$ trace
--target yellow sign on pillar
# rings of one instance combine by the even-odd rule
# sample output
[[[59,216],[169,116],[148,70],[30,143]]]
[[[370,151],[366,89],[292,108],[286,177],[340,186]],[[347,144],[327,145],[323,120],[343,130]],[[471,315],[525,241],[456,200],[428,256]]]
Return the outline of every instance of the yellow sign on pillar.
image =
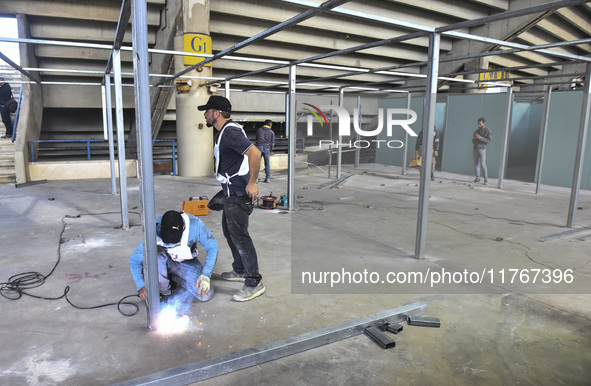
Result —
[[[192,53],[205,54],[212,54],[212,44],[211,37],[207,35],[201,34],[184,34],[184,52]],[[205,57],[191,56],[184,56],[184,65],[194,65],[199,63],[205,59]],[[205,65],[207,66],[211,66],[211,62]]]
[[[506,81],[509,86],[508,80],[509,82],[509,72],[500,70],[498,71],[492,71],[479,73],[479,82],[486,82],[488,81],[501,83]],[[479,83],[477,87],[490,87],[485,83]],[[498,88],[498,85],[494,86]]]

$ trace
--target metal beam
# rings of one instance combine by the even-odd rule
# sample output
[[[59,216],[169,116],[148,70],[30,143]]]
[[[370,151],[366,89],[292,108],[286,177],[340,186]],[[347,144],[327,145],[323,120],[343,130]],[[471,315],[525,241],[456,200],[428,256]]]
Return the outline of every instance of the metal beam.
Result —
[[[507,11],[484,17],[460,22],[449,25],[436,28],[434,32],[443,33],[449,31],[477,26],[497,21],[505,20],[516,17],[530,15],[536,13],[540,13],[551,10],[587,3],[589,0],[564,0],[562,1],[557,1],[520,9]]]
[[[9,58],[6,56],[1,52],[0,53],[0,58],[12,67],[27,77],[35,82],[35,83],[40,84],[40,80],[36,77],[29,73],[20,66],[14,62]]]
[[[336,178],[340,178],[341,177],[342,169],[342,138],[340,128],[338,131],[337,154],[337,165]],[[339,91],[339,106],[344,109],[344,88],[340,88]],[[330,157],[332,157],[332,153],[330,153]],[[340,121],[339,124],[340,126]],[[332,141],[332,136],[331,139]]]
[[[105,115],[107,127],[107,136],[109,151],[110,168],[111,180],[111,191],[114,196],[117,193],[116,180],[116,172],[114,156],[114,148],[113,127],[112,106],[111,85],[110,74],[104,74],[105,100]]]
[[[129,24],[129,20],[131,15],[131,0],[123,0],[119,18],[112,49],[115,50],[119,50],[121,49],[124,36]],[[109,57],[105,71],[105,73],[110,73],[112,69],[112,53]]]
[[[535,193],[539,194],[540,190],[542,170],[543,170],[543,163],[548,127],[548,123],[552,89],[550,86],[545,86],[545,95],[543,105],[542,119],[540,133],[538,149],[537,156],[535,178],[536,185],[536,189]]]
[[[126,230],[129,229],[129,221],[127,189],[126,163],[125,144],[122,89],[121,74],[121,69],[120,50],[113,50],[113,61],[115,92],[116,124],[117,134],[118,159],[119,169],[120,195],[122,223],[122,228]]]
[[[423,127],[423,136],[422,163],[420,177],[420,183],[415,248],[415,257],[419,259],[423,259],[426,242],[426,234],[430,189],[430,179],[433,154],[433,147],[437,93],[437,84],[439,60],[439,50],[440,34],[436,33],[430,34],[429,55],[429,60],[427,68],[427,87],[425,93],[425,98],[422,127]]]
[[[143,235],[144,273],[146,277],[147,303],[148,309],[148,329],[156,329],[158,316],[160,312],[160,299],[156,234],[152,145],[151,113],[149,85],[149,66],[147,32],[147,12],[145,0],[132,0],[132,29],[135,102],[137,149],[139,165],[139,173],[141,188]]]
[[[403,146],[403,150],[402,171],[401,172],[402,175],[406,175],[406,168],[407,170],[406,162],[408,155],[408,146]],[[411,104],[411,94],[407,92],[407,102],[406,106],[407,110],[410,110]],[[404,132],[404,143],[408,145],[408,133],[405,129]],[[409,118],[409,114],[407,114],[407,119]]]
[[[175,78],[205,65],[245,47],[265,38],[302,22],[320,13],[322,13],[349,1],[351,0],[328,0],[317,7],[317,8],[308,10],[284,22],[274,26],[237,44],[218,53],[209,58],[204,60],[181,71],[174,75]],[[159,85],[170,80],[170,79],[160,81],[155,85]]]
[[[513,89],[509,86],[507,93],[505,110],[504,131],[503,144],[502,148],[502,152],[499,170],[499,174],[497,188],[502,188],[504,178],[506,170],[506,165],[508,154],[508,150],[509,140],[511,129],[512,110],[513,102]]]
[[[296,110],[296,100],[295,102],[296,94],[296,66],[291,66],[289,74],[289,90],[287,94],[286,107],[286,119],[289,141],[288,154],[289,158],[288,175],[288,210],[292,212],[295,208],[295,197],[296,197],[294,188],[295,180],[295,166],[296,144],[297,135]]]
[[[591,115],[591,63],[588,62],[585,77],[585,86],[583,94],[582,110],[580,120],[580,126],[575,157],[575,164],[573,174],[573,180],[572,184],[567,222],[567,227],[573,227],[575,222],[575,216],[578,203],[578,199],[582,178],[584,160],[589,122]]]
[[[427,313],[427,305],[421,302],[417,302],[351,321],[313,331],[233,353],[185,365],[118,383],[113,386],[144,385],[158,385],[167,386],[191,384],[235,371],[292,355],[345,339],[363,334],[366,327],[387,323],[391,324],[406,321],[410,317],[423,315]]]

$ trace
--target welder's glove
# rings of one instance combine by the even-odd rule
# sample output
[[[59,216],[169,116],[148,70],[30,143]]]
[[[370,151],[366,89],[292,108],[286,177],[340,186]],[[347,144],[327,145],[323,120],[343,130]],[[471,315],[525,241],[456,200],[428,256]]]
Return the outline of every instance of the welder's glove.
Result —
[[[198,289],[199,294],[208,293],[210,288],[210,278],[204,275],[200,275],[198,279],[196,284]]]

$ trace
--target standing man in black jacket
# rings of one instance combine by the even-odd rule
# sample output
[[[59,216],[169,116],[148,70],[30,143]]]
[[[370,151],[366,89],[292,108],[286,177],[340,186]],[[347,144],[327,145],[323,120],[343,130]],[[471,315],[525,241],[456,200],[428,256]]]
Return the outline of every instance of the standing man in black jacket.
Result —
[[[13,130],[13,126],[11,116],[11,112],[5,107],[5,103],[9,101],[13,97],[11,87],[8,83],[5,82],[4,78],[0,78],[0,112],[2,121],[6,128],[6,134],[1,138],[12,138]]]

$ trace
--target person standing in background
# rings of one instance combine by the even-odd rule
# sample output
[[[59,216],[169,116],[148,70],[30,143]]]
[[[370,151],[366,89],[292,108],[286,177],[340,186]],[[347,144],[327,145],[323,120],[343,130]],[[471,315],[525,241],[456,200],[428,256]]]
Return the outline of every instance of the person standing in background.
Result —
[[[12,138],[13,132],[13,125],[11,115],[11,113],[7,107],[5,107],[6,102],[13,98],[11,86],[5,82],[5,79],[0,77],[0,113],[2,121],[6,128],[6,132],[4,136],[2,136],[3,139],[8,138]]]
[[[473,182],[480,182],[480,169],[482,166],[484,181],[485,186],[488,181],[488,175],[486,161],[486,150],[487,146],[492,140],[491,131],[485,126],[485,118],[480,117],[477,122],[478,128],[473,134],[472,143],[473,141],[473,153],[475,172],[476,177]]]
[[[258,129],[256,136],[256,146],[259,150],[264,160],[265,166],[265,178],[264,182],[269,184],[270,180],[270,156],[273,155],[273,150],[275,139],[274,133],[271,128],[272,126],[272,120],[267,119],[262,127]]]

